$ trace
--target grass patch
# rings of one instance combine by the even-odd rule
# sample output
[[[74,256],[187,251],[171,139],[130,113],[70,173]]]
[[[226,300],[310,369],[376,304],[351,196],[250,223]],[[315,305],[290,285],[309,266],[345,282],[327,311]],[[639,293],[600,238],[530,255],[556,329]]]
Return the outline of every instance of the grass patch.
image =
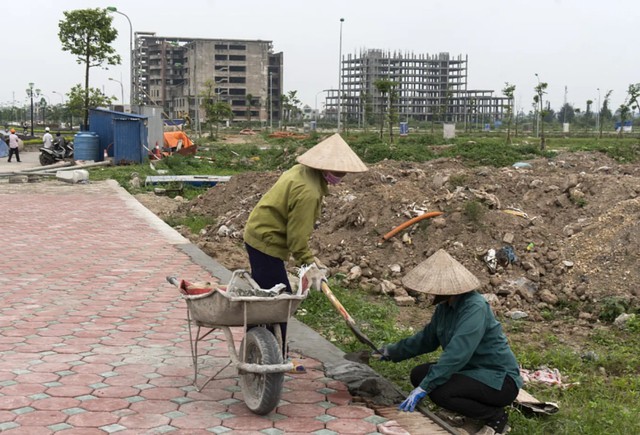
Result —
[[[479,202],[475,200],[469,200],[464,203],[463,213],[466,218],[474,227],[479,228],[482,226],[482,220],[486,212],[486,208]]]
[[[188,227],[193,234],[199,234],[202,230],[211,225],[215,225],[216,221],[215,219],[209,216],[197,215],[191,215],[178,217],[172,216],[165,218],[165,222],[169,225],[173,227],[184,226]]]

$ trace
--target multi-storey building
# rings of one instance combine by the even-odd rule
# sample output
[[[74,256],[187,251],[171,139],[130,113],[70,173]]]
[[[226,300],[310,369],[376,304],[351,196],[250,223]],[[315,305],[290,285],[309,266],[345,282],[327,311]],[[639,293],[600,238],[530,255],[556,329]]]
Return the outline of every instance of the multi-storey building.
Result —
[[[380,113],[384,113],[389,101],[389,95],[382,94],[375,85],[378,80],[388,80],[395,83],[392,102],[401,120],[453,122],[485,122],[502,118],[508,98],[493,96],[493,90],[467,90],[467,56],[452,56],[448,53],[440,53],[436,55],[393,52],[371,49],[361,51],[358,55],[343,56],[341,68],[341,99],[337,90],[330,90],[327,95],[325,110],[327,115],[336,117],[340,106],[341,118],[346,122],[363,124],[372,120]]]
[[[133,61],[132,88],[133,102],[144,105],[156,105],[162,107],[166,117],[177,118],[188,114],[193,120],[206,118],[198,102],[206,95],[229,103],[234,113],[234,120],[259,120],[266,124],[280,121],[280,98],[283,80],[283,52],[273,53],[272,41],[250,40],[206,39],[158,36],[154,33],[136,31]]]

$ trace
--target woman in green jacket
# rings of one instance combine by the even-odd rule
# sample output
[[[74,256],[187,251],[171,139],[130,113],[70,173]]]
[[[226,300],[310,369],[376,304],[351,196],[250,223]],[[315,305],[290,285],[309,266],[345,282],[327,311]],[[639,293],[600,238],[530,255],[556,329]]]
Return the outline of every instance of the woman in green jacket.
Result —
[[[400,406],[401,410],[411,412],[426,395],[438,406],[484,422],[485,426],[477,433],[486,435],[503,434],[509,430],[505,408],[515,400],[523,383],[517,361],[498,322],[485,298],[474,290],[480,286],[478,279],[463,266],[441,249],[403,277],[403,284],[410,289],[435,295],[434,303],[437,307],[429,323],[419,333],[382,348],[383,359],[397,362],[434,351],[440,347],[444,350],[437,362],[418,365],[411,371],[410,380],[415,388]]]
[[[262,197],[250,214],[244,230],[244,241],[248,253],[252,277],[261,288],[267,289],[281,283],[285,284],[289,294],[291,290],[285,266],[291,255],[298,266],[314,264],[314,257],[309,247],[309,241],[316,222],[320,217],[323,197],[328,193],[328,185],[338,184],[346,173],[363,172],[369,170],[339,134],[334,134],[316,145],[297,158],[298,164],[283,173],[272,187]],[[283,339],[285,334],[283,323]]]

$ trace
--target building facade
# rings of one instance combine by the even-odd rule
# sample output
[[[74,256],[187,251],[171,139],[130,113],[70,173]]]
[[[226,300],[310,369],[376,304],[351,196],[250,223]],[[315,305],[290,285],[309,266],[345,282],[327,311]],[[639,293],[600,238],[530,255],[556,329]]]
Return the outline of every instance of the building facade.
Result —
[[[202,98],[213,98],[229,103],[233,111],[233,121],[250,120],[268,124],[280,121],[280,98],[283,80],[283,52],[274,53],[271,41],[251,40],[205,39],[158,36],[154,33],[136,31],[133,60],[132,89],[132,99],[136,104],[161,106],[168,118],[183,118],[187,115],[193,120],[204,120],[206,116],[201,106]]]
[[[337,90],[329,90],[325,105],[325,115],[336,118],[340,106],[341,117],[346,123],[362,125],[372,122],[380,113],[385,113],[389,103],[389,96],[381,93],[375,84],[380,80],[389,80],[395,84],[391,101],[401,121],[407,120],[464,123],[481,122],[502,119],[508,99],[504,97],[496,97],[491,90],[467,90],[467,56],[453,56],[448,53],[441,53],[434,55],[384,51],[375,49],[366,49],[357,54],[343,56],[341,71],[341,99]]]

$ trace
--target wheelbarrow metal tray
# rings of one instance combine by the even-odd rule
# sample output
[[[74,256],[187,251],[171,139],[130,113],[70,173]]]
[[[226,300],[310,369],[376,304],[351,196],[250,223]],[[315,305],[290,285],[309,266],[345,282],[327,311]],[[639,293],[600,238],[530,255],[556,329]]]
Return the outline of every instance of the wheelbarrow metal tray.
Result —
[[[283,294],[273,297],[243,296],[232,296],[223,291],[215,290],[207,294],[194,296],[182,295],[186,301],[192,319],[203,325],[240,326],[245,326],[245,309],[246,311],[246,324],[258,324],[281,323],[287,322],[289,318],[296,310],[302,301],[306,298],[306,294],[302,295]]]

